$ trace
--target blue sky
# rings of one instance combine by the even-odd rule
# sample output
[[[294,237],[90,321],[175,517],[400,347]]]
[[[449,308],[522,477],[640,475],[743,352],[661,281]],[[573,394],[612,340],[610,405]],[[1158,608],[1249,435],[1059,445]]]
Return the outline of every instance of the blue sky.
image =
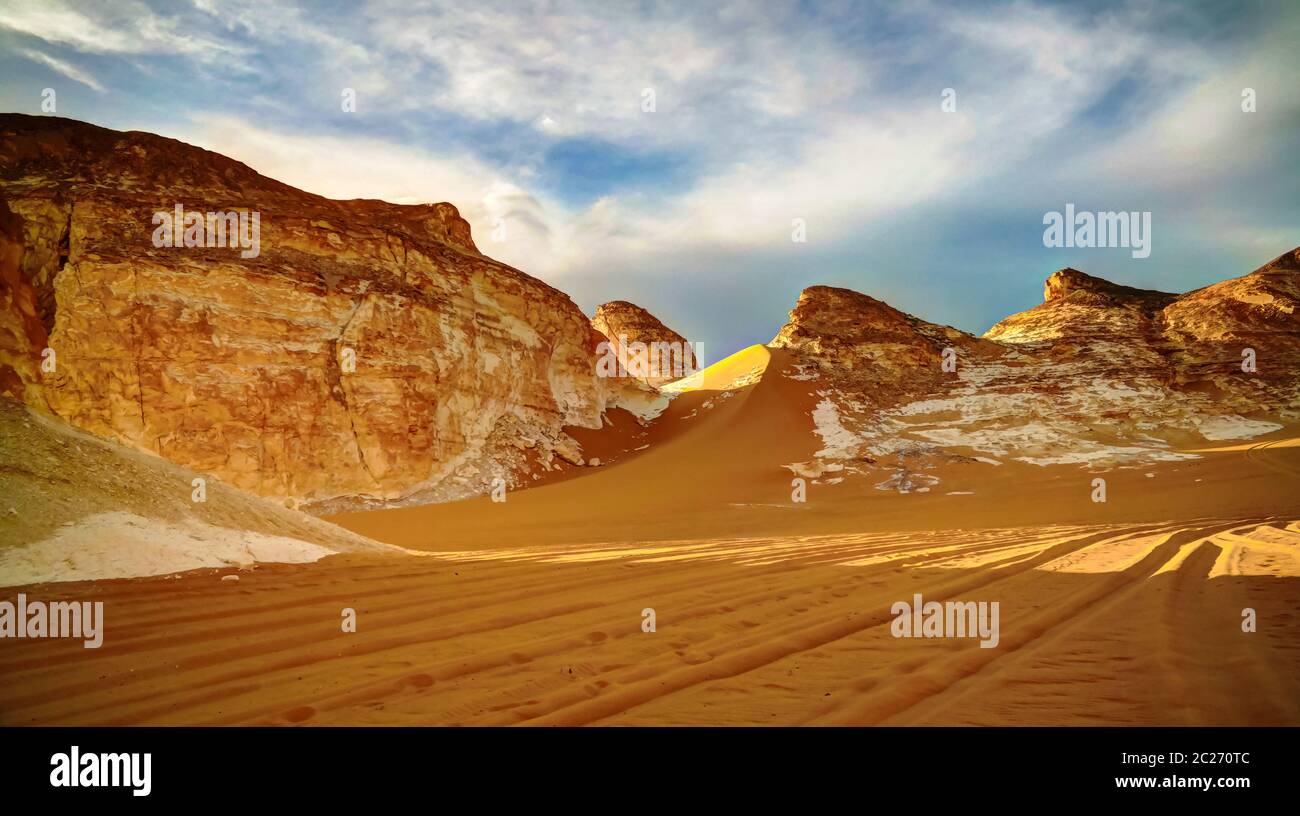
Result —
[[[42,89],[57,90],[58,114],[115,128],[148,130],[217,150],[287,183],[335,198],[376,197],[404,203],[452,200],[470,221],[481,250],[567,291],[587,311],[612,298],[639,302],[703,348],[709,361],[775,334],[802,287],[822,283],[855,288],[927,319],[979,333],[1005,315],[1039,302],[1042,278],[1067,264],[1126,284],[1182,291],[1241,274],[1300,243],[1300,6],[1294,3],[936,3],[794,2],[700,3],[346,2],[335,3],[0,0],[0,109],[39,114]],[[1082,210],[1151,211],[1152,255],[1135,260],[1128,250],[1044,248],[1042,216],[1069,203]],[[807,242],[790,241],[795,218],[806,222]],[[941,110],[943,89],[956,91],[956,111]],[[1256,112],[1240,108],[1244,88],[1255,90]],[[344,88],[355,90],[356,111],[341,110]]]

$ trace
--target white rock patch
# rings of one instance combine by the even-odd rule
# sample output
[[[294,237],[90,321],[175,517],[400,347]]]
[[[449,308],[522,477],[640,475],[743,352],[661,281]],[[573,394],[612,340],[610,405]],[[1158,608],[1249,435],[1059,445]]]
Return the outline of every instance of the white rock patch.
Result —
[[[861,441],[857,435],[847,429],[841,424],[835,403],[828,398],[823,398],[812,411],[815,431],[822,440],[823,448],[814,454],[820,458],[848,458],[854,455]]]
[[[1206,440],[1219,441],[1245,439],[1273,432],[1284,428],[1279,424],[1248,419],[1237,415],[1210,417],[1200,423],[1197,430]]]
[[[229,529],[192,520],[177,524],[145,518],[128,512],[116,511],[89,516],[62,528],[47,539],[21,547],[0,550],[0,585],[8,586],[52,582],[143,577],[203,568],[248,567],[259,562],[310,563],[335,551],[297,539]]]

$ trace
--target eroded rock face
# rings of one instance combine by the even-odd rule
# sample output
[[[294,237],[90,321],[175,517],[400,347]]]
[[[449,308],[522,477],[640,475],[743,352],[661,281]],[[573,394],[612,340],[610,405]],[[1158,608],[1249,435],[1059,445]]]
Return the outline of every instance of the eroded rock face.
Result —
[[[1074,296],[1094,303],[1116,305],[1132,305],[1139,308],[1160,309],[1178,296],[1172,294],[1119,285],[1068,267],[1051,274],[1044,284],[1044,303],[1057,301]]]
[[[1271,411],[1286,419],[1300,418],[1300,247],[1246,275],[1184,294],[1162,311],[1162,328],[1180,388],[1201,390],[1239,411],[1258,409]]]
[[[38,291],[44,291],[52,303],[53,288],[29,279],[23,266],[25,255],[24,219],[12,212],[4,200],[0,197],[0,354],[13,350],[0,365],[0,391],[24,401],[44,405],[40,384],[40,354],[46,348],[48,331],[44,318],[45,311],[38,299]]]
[[[1183,295],[1164,310],[1167,331],[1176,341],[1252,340],[1272,336],[1282,346],[1294,345],[1300,332],[1300,247],[1273,260],[1248,275],[1218,283]]]
[[[926,322],[867,295],[838,287],[814,286],[803,290],[788,320],[769,345],[789,350],[794,363],[780,374],[807,382],[819,400],[811,415],[815,432],[823,441],[814,461],[787,464],[796,475],[823,478],[829,483],[839,482],[845,473],[880,472],[891,485],[900,489],[928,490],[928,483],[916,471],[918,442],[900,440],[881,418],[892,408],[944,393],[956,380],[959,372],[997,352],[997,345],[952,328]]]
[[[610,351],[617,357],[621,368],[627,369],[630,375],[651,386],[659,386],[693,373],[699,366],[694,346],[646,310],[626,301],[614,301],[598,306],[591,325],[608,341]]]
[[[602,413],[619,394],[595,377],[595,339],[587,319],[565,294],[477,252],[466,223],[451,204],[405,206],[367,200],[334,201],[296,190],[223,156],[150,134],[115,132],[68,119],[0,115],[0,387],[4,394],[57,414],[76,426],[117,439],[265,496],[315,502],[350,496],[434,501],[483,491],[497,475],[512,481],[561,457],[580,462],[578,446],[561,431],[564,426],[599,427]],[[187,211],[254,211],[260,214],[260,254],[245,259],[237,247],[155,247],[153,214],[179,205]],[[39,370],[47,346],[56,356],[52,373]]]
[[[871,472],[882,477],[881,489],[930,490],[934,463],[971,458],[996,463],[1010,459],[1036,464],[1112,465],[1189,458],[1181,448],[1261,435],[1300,419],[1300,253],[1297,249],[1250,274],[1181,296],[1120,286],[1069,268],[1054,273],[1044,284],[1044,304],[1001,321],[981,338],[926,323],[870,297],[846,290],[815,286],[805,291],[773,344],[793,350],[801,361],[785,376],[812,381],[821,400],[812,417],[824,444],[813,463],[793,463],[795,472],[836,480],[845,472]],[[941,348],[954,349],[956,371],[942,370]]]
[[[1019,343],[1058,339],[1084,343],[1098,336],[1121,337],[1135,332],[1141,335],[1153,330],[1153,322],[1158,312],[1178,297],[1172,294],[1117,285],[1071,268],[1066,268],[1053,273],[1044,283],[1044,303],[1033,309],[1011,316],[1001,321],[984,334],[984,338]]]
[[[1145,378],[1184,393],[1213,395],[1225,409],[1240,412],[1273,412],[1285,420],[1296,417],[1300,365],[1300,250],[1293,250],[1247,275],[1180,295],[1123,287],[1068,268],[1054,273],[1046,282],[1044,304],[1001,321],[984,335],[1051,359],[1086,364],[1089,372],[1121,379]]]
[[[809,377],[815,375],[858,391],[873,402],[890,403],[909,395],[927,393],[949,377],[942,364],[946,349],[954,362],[962,358],[979,358],[993,351],[994,345],[954,328],[926,322],[861,293],[837,287],[815,286],[803,290],[788,320],[769,345],[793,351]]]

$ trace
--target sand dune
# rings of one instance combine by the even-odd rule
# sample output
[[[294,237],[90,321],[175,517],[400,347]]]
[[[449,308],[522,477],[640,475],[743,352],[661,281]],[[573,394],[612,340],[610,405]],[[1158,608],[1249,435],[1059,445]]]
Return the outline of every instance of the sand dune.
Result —
[[[449,553],[418,559],[349,554],[308,566],[268,565],[230,586],[204,570],[173,581],[143,580],[60,586],[44,595],[104,600],[110,636],[94,655],[67,641],[22,641],[0,653],[0,710],[6,724],[249,723],[1167,723],[1300,724],[1300,626],[1294,601],[1300,591],[1300,524],[1293,519],[1234,519],[1193,522],[684,541],[658,545],[542,547]],[[918,592],[928,597],[1000,600],[1003,611],[999,649],[980,649],[973,640],[896,639],[890,635],[890,603]],[[346,605],[359,611],[357,633],[339,632],[339,610]],[[1241,609],[1258,609],[1259,632],[1241,632]],[[641,611],[650,606],[657,612],[657,632],[643,632]]]
[[[644,536],[691,538],[703,531],[760,529],[776,515],[802,511],[790,504],[791,473],[780,464],[809,458],[816,446],[808,415],[816,401],[805,384],[778,377],[766,377],[751,387],[690,390],[679,397],[643,435],[585,435],[584,455],[609,463],[571,478],[508,494],[506,502],[496,503],[486,496],[462,502],[340,514],[329,518],[347,528],[380,541],[418,549],[441,549],[472,544],[492,545],[592,541]],[[725,386],[767,366],[781,366],[787,353],[755,347],[705,370],[710,385]]]

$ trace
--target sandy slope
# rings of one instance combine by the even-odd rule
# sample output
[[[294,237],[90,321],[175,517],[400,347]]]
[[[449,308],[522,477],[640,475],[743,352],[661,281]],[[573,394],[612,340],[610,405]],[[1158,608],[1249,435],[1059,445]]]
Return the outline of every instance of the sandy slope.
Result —
[[[335,552],[392,549],[301,513],[231,488],[208,476],[91,435],[5,399],[0,399],[0,585],[155,575],[205,567],[241,566],[249,569],[259,562],[309,562]],[[193,502],[193,478],[206,476],[206,502]]]
[[[375,539],[418,549],[443,549],[454,546],[524,544],[674,537],[679,538],[764,530],[787,514],[804,512],[790,504],[792,474],[779,464],[810,458],[816,444],[807,415],[815,401],[803,384],[775,376],[749,388],[692,391],[675,400],[644,436],[617,437],[621,443],[612,447],[592,435],[583,454],[614,463],[582,476],[508,494],[505,503],[496,503],[486,496],[458,503],[341,514],[330,519],[352,530]],[[709,385],[724,385],[766,365],[769,351],[755,346],[711,372]],[[783,351],[770,352],[776,366],[786,357]]]
[[[267,565],[229,585],[207,569],[177,577],[28,587],[42,599],[104,600],[107,620],[104,647],[92,653],[69,641],[10,641],[0,646],[0,721],[7,723],[1125,723],[1300,724],[1300,450],[1291,431],[1202,451],[1196,460],[1107,471],[1109,502],[1090,502],[1091,470],[1062,466],[950,464],[939,473],[943,490],[922,494],[876,490],[869,479],[810,485],[808,503],[791,503],[789,462],[805,461],[819,442],[809,434],[816,398],[804,381],[769,375],[747,388],[734,381],[758,368],[782,372],[782,352],[750,350],[695,391],[685,391],[656,426],[621,425],[586,441],[614,464],[510,495],[503,505],[485,499],[340,517],[354,530],[430,552],[422,558],[347,553],[305,565]],[[972,639],[897,639],[890,635],[891,605],[916,593],[930,600],[997,601],[1001,607],[1001,644],[984,650]],[[358,632],[339,631],[344,607],[358,612]],[[1258,632],[1240,631],[1245,607],[1258,611]],[[640,629],[645,608],[656,610],[657,632]]]

